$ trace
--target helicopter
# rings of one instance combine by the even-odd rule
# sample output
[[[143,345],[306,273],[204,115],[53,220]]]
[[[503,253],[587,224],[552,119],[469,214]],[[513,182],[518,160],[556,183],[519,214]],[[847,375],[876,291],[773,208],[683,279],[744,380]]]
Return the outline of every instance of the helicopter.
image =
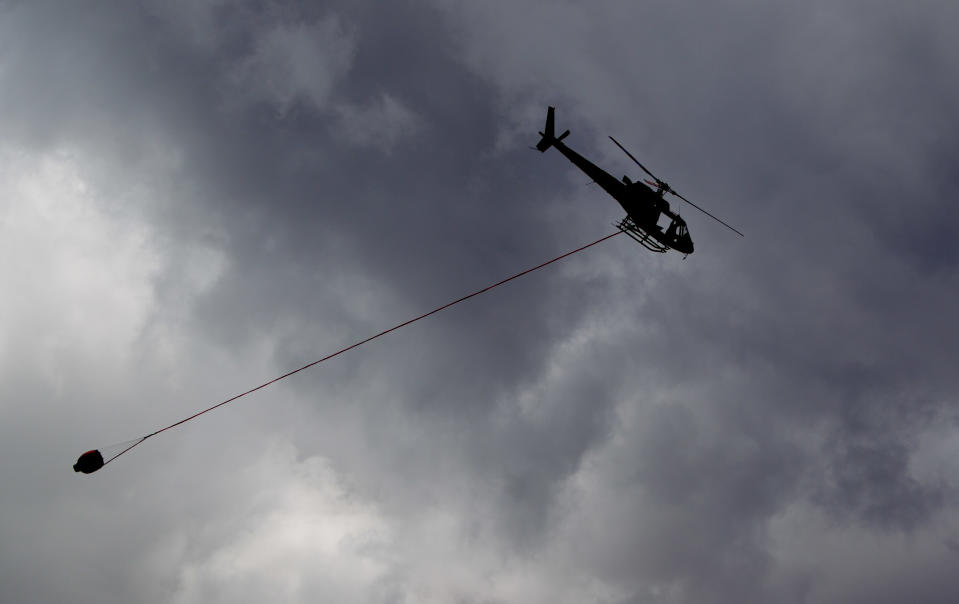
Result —
[[[670,193],[742,236],[741,232],[676,192],[669,184],[655,176],[613,137],[608,137],[652,179],[634,182],[626,176],[618,180],[561,142],[570,134],[569,129],[555,137],[555,108],[549,105],[544,131],[539,133],[542,138],[534,148],[542,153],[553,146],[615,199],[628,214],[616,226],[651,252],[664,253],[671,249],[686,255],[693,253],[694,247],[686,223],[677,212],[672,211],[664,193]],[[668,225],[659,225],[664,216],[669,220]]]

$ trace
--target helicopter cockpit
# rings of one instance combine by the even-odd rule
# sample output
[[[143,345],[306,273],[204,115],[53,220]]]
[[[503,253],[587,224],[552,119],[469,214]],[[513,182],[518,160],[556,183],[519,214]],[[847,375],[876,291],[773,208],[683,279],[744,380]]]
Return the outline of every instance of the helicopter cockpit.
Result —
[[[685,221],[678,215],[666,210],[663,214],[668,215],[671,220],[664,232],[660,226],[652,222],[652,227],[645,223],[639,224],[629,214],[619,222],[614,224],[633,239],[651,251],[663,253],[670,249],[674,249],[682,254],[687,255],[693,252],[694,247]]]

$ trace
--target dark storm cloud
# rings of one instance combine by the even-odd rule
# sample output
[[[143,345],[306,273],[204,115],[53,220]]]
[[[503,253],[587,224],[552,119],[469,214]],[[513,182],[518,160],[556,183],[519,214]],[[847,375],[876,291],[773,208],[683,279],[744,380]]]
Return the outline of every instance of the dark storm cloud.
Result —
[[[899,47],[924,48],[941,58],[945,32],[916,15],[874,14],[858,24],[846,10],[818,7],[817,20],[794,19],[791,10],[744,20],[747,28],[718,29],[718,36],[696,29],[696,23],[719,23],[730,17],[699,10],[694,20],[656,12],[656,25],[683,23],[675,38],[697,44],[675,44],[669,63],[643,56],[644,79],[664,94],[644,100],[638,119],[644,128],[669,129],[647,146],[668,158],[682,140],[688,166],[714,163],[737,167],[698,187],[725,201],[751,201],[757,207],[746,210],[747,251],[716,260],[698,255],[693,268],[661,284],[652,304],[636,310],[634,322],[654,326],[642,343],[654,350],[670,350],[671,356],[637,354],[645,375],[689,388],[713,382],[708,424],[723,426],[720,454],[736,446],[744,429],[767,435],[753,449],[757,461],[782,460],[749,473],[747,460],[739,458],[722,472],[704,464],[718,453],[691,453],[704,467],[683,466],[675,451],[697,450],[696,431],[658,442],[649,436],[638,460],[663,460],[661,474],[647,474],[640,482],[666,499],[678,497],[677,486],[706,485],[708,504],[725,527],[752,527],[732,531],[763,548],[760,536],[767,517],[812,486],[815,502],[874,526],[912,529],[935,518],[944,499],[937,485],[920,485],[911,476],[908,461],[916,447],[915,435],[952,408],[955,384],[942,361],[954,357],[954,321],[947,320],[953,286],[912,270],[912,261],[940,263],[954,253],[956,241],[917,224],[921,219],[901,221],[899,208],[912,199],[908,184],[894,185],[878,165],[893,173],[900,157],[924,156],[940,146],[906,126],[912,121],[949,128],[954,106],[941,102],[946,96],[896,84],[900,75],[934,79],[933,90],[947,82],[941,61],[923,65]],[[921,203],[948,226],[952,210],[937,188],[950,186],[935,162],[915,164],[910,160],[903,178],[923,192]],[[521,99],[533,96],[524,84],[510,79],[517,70],[500,58],[517,53],[478,43],[479,64],[500,76]],[[569,44],[581,33],[560,22],[523,45]],[[729,53],[696,52],[718,42],[723,35],[744,40],[747,53],[732,62]],[[620,102],[559,87],[599,112]],[[716,388],[716,376],[745,373],[751,382],[736,381],[729,392]],[[733,248],[705,225],[694,228],[714,248]],[[661,120],[662,102],[682,106],[680,121]],[[828,42],[816,48],[799,48],[812,34]],[[902,38],[894,27],[899,16],[911,24]],[[714,534],[725,540],[716,528],[697,533],[702,544]],[[692,426],[706,411],[697,411],[679,425]],[[666,65],[685,76],[681,82],[661,70]],[[888,219],[889,230],[877,233],[870,226]],[[620,30],[650,27],[639,18]],[[720,505],[725,494],[743,498],[732,505]],[[705,569],[688,567],[689,577],[705,577]],[[750,477],[742,483],[732,480],[738,468]],[[769,505],[762,505],[765,484],[771,484]],[[827,445],[818,449],[818,437],[825,428]],[[933,182],[915,181],[916,169]],[[646,380],[644,388],[655,392],[657,382]],[[911,251],[926,248],[927,261]],[[614,45],[627,36],[609,35]],[[869,195],[851,189],[868,185]],[[725,424],[732,417],[746,426]]]
[[[26,352],[3,371],[13,407],[4,451],[29,450],[24,437],[44,430],[57,452],[3,472],[21,488],[4,500],[3,547],[4,582],[20,600],[128,601],[138,593],[154,600],[213,601],[281,593],[293,602],[333,593],[341,600],[835,602],[878,594],[859,579],[880,574],[888,595],[921,584],[924,601],[948,601],[959,589],[943,568],[955,557],[938,533],[955,529],[956,480],[918,471],[947,461],[955,413],[955,211],[950,201],[956,118],[955,9],[933,3],[881,8],[859,3],[674,5],[481,4],[213,3],[110,6],[7,5],[0,72],[5,145],[28,158],[61,151],[105,210],[79,212],[75,230],[109,246],[49,233],[39,218],[34,236],[54,251],[16,247],[43,268],[73,267],[74,249],[94,250],[100,269],[84,266],[87,289],[53,271],[46,290],[10,268],[8,281],[37,294],[36,308],[10,307],[23,324],[41,326],[42,310],[62,318],[32,339],[9,327]],[[639,171],[604,140],[610,132],[680,191],[747,232],[742,241],[693,210],[684,211],[698,248],[690,258],[656,257],[618,239],[345,355],[143,448],[72,490],[43,477],[82,440],[66,424],[87,435],[165,423],[608,232],[617,207],[556,154],[530,152],[547,103],[558,104],[557,125],[574,131],[568,143],[619,176]],[[65,167],[50,186],[61,197],[77,189]],[[918,543],[913,561],[894,538],[902,533]],[[99,573],[82,556],[96,535]],[[63,417],[61,428],[43,428],[46,412]],[[68,295],[82,321],[61,310]],[[304,566],[314,557],[336,572]],[[54,370],[38,361],[56,350]]]

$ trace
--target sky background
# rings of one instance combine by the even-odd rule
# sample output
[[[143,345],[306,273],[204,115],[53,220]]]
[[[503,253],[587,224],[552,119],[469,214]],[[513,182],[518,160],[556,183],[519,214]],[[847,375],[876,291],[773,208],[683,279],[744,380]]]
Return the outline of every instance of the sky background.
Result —
[[[495,2],[2,2],[0,8],[0,584],[4,602],[603,603],[953,603],[959,600],[959,237],[959,38],[959,3],[944,1]],[[566,143],[618,177],[643,175],[605,136],[612,134],[662,179],[747,234],[743,239],[690,208],[681,208],[697,248],[692,256],[651,254],[622,236],[313,368],[155,438],[90,477],[71,472],[83,450],[136,438],[478,288],[612,232],[620,207],[556,152],[532,152],[548,104],[557,106],[557,128],[573,130]]]

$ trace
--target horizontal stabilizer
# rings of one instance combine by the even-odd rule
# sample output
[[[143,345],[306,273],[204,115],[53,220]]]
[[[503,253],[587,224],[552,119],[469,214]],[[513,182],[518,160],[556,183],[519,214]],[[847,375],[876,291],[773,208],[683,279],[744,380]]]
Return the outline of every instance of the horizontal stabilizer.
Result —
[[[551,146],[567,137],[570,133],[569,129],[565,131],[558,137],[555,136],[555,130],[554,119],[555,110],[553,106],[548,107],[546,122],[544,131],[539,132],[542,138],[536,145],[537,150],[544,152]]]

